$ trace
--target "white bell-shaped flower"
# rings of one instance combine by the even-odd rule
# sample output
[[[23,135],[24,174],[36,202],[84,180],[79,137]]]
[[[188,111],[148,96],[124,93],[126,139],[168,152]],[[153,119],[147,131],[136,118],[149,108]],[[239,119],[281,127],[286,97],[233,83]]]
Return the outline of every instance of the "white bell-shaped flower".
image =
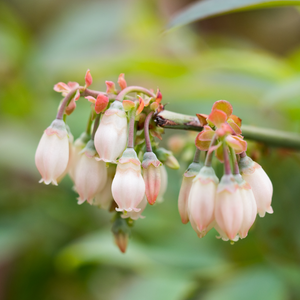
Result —
[[[51,183],[57,186],[57,181],[59,177],[63,174],[67,167],[69,159],[69,144],[68,135],[67,131],[66,126],[63,120],[56,119],[52,123],[45,131],[38,145],[35,156],[35,160],[36,166],[42,177],[41,181],[39,182],[43,182],[47,185]]]
[[[96,195],[91,204],[95,206],[97,206],[102,209],[107,210],[111,207],[112,202],[114,201],[113,198],[112,194],[111,189],[113,178],[115,174],[115,167],[112,167],[115,165],[110,165],[110,167],[108,169],[108,173],[107,180],[104,187],[98,191]]]
[[[160,168],[161,185],[160,187],[159,194],[158,194],[156,202],[159,203],[163,202],[164,198],[164,195],[167,189],[168,180],[168,176],[166,168],[164,165],[161,165]]]
[[[240,174],[236,175],[234,175],[234,177],[238,183],[241,191],[241,199],[243,206],[243,220],[239,231],[239,235],[241,238],[245,238],[248,234],[249,229],[250,229],[254,222],[256,218],[257,211],[257,207],[254,195],[251,186],[244,180]]]
[[[243,218],[243,209],[242,194],[238,184],[232,175],[223,175],[217,189],[216,197],[215,210],[215,219],[217,224],[230,240],[234,240],[240,229],[242,224]]]
[[[273,193],[273,188],[272,183],[268,176],[261,166],[255,162],[247,156],[241,158],[239,163],[241,174],[244,180],[249,183],[251,187],[256,201],[257,207],[257,211],[260,217],[264,217],[266,212],[272,214],[273,210],[271,206],[272,197]]]
[[[94,160],[97,153],[95,149],[93,140],[90,140],[82,151],[76,167],[75,176],[75,189],[79,196],[78,200],[78,204],[82,204],[86,199],[90,204],[96,196],[97,192],[103,188],[106,182],[107,178],[107,171],[105,162]]]
[[[116,163],[116,159],[120,156],[126,147],[127,139],[127,118],[121,102],[116,101],[111,104],[109,109],[105,111],[104,115],[101,119],[100,124],[96,132],[94,140],[95,142],[95,147],[99,155],[99,160]]]
[[[141,174],[141,163],[138,158],[136,152],[131,148],[127,148],[124,152],[118,163],[115,177],[114,177],[112,185],[112,194],[114,199],[118,206],[117,211],[125,211],[129,212],[134,211],[138,212],[141,209],[137,207],[143,199],[145,192],[145,183]]]
[[[81,156],[80,152],[84,149],[87,143],[90,139],[90,134],[89,136],[86,132],[82,133],[78,139],[76,139],[72,146],[72,155],[69,163],[70,165],[69,169],[68,170],[69,175],[71,178],[73,182],[75,182],[75,178],[76,168],[78,164],[79,159]]]
[[[214,216],[215,202],[217,186],[219,182],[212,167],[203,166],[197,176],[194,178],[192,186],[189,195],[188,204],[188,208],[189,218],[193,228],[196,227],[196,231],[199,237],[205,236],[208,231],[214,226],[210,226],[214,220]]]
[[[182,223],[185,224],[189,222],[188,209],[188,200],[193,181],[196,176],[199,172],[202,165],[194,162],[189,165],[183,176],[183,178],[179,194],[178,201],[178,208]]]

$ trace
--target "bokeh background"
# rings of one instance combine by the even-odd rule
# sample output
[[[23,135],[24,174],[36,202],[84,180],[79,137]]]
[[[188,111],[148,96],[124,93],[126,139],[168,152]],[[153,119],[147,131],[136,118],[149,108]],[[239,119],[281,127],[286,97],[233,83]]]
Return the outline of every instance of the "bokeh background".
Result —
[[[0,299],[11,300],[119,300],[152,299],[197,300],[270,300],[300,299],[300,159],[298,153],[251,143],[250,150],[269,175],[274,185],[273,214],[257,220],[247,238],[232,245],[216,239],[213,229],[204,239],[198,239],[190,225],[182,225],[177,209],[177,199],[182,175],[192,156],[191,148],[176,154],[181,164],[180,170],[167,170],[170,177],[164,203],[146,208],[144,214],[146,218],[135,223],[126,254],[122,254],[114,244],[111,232],[111,214],[86,204],[78,206],[70,179],[65,178],[58,187],[38,184],[39,176],[34,163],[35,150],[43,131],[55,117],[58,104],[62,97],[51,89],[56,82],[77,81],[84,85],[84,74],[89,67],[94,80],[93,89],[105,90],[105,80],[116,81],[119,74],[124,72],[128,84],[161,89],[168,110],[190,114],[209,113],[214,100],[225,99],[233,104],[235,114],[242,118],[244,124],[298,132],[300,127],[300,14],[296,7],[273,8],[236,13],[212,18],[162,34],[163,29],[172,15],[190,2],[182,0],[115,0],[111,1],[47,0],[0,0]],[[84,100],[80,100],[76,111],[67,120],[76,139],[84,130],[90,107]],[[176,132],[170,130],[165,133],[163,144]]]

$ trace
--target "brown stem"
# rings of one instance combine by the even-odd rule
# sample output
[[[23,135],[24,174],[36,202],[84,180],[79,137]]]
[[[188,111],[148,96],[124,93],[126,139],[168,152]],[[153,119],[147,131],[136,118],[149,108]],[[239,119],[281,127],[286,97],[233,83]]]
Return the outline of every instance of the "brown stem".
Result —
[[[199,163],[200,156],[201,150],[196,147],[196,148],[193,161],[195,163]]]
[[[209,154],[209,149],[216,143],[217,139],[217,135],[215,134],[212,139],[208,150],[207,153],[205,161],[205,164],[203,164],[207,167],[211,167],[213,155],[214,150],[213,152],[212,150]]]
[[[231,157],[233,164],[233,174],[235,175],[239,174],[239,168],[236,155],[234,149],[231,147],[229,147]]]
[[[231,169],[230,162],[229,158],[228,149],[227,145],[223,142],[223,147],[224,163],[224,171],[226,175],[230,175],[232,174]]]
[[[149,130],[149,124],[151,119],[154,112],[152,112],[154,111],[150,112],[147,116],[145,120],[144,127],[144,132],[146,147],[146,151],[148,152],[152,152],[152,148],[150,139]]]
[[[69,102],[72,98],[76,92],[78,88],[78,87],[75,88],[69,91],[70,92],[66,95],[61,104],[57,114],[56,119],[62,120],[64,115],[65,109]]]
[[[154,98],[157,96],[149,90],[145,88],[137,86],[129,86],[123,90],[116,96],[115,100],[122,101],[126,95],[127,94],[133,92],[140,92]]]
[[[128,148],[134,148],[134,133],[135,117],[135,110],[133,110],[131,114],[131,115],[129,123],[128,141]]]

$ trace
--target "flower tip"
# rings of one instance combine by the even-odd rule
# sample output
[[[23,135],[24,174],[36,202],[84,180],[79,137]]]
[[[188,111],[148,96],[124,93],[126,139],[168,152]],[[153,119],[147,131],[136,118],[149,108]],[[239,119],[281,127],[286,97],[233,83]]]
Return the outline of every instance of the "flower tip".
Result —
[[[271,205],[266,211],[267,213],[272,214],[273,214],[274,210],[273,212],[273,209]]]
[[[184,218],[186,217],[181,217],[181,220],[183,224],[187,224],[189,222],[189,218],[188,217]]]
[[[114,236],[115,242],[119,249],[122,253],[125,253],[127,248],[128,242],[128,235],[121,233],[117,234],[114,234]]]
[[[85,201],[85,199],[83,199],[80,197],[78,197],[77,200],[78,200],[77,203],[79,205],[83,204]]]

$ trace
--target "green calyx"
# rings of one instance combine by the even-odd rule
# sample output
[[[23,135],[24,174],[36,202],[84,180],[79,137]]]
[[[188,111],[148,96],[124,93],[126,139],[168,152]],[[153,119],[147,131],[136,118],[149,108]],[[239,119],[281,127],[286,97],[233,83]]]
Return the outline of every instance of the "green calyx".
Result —
[[[187,169],[184,174],[185,177],[194,177],[198,174],[200,170],[203,166],[203,163],[200,163],[192,162]]]

